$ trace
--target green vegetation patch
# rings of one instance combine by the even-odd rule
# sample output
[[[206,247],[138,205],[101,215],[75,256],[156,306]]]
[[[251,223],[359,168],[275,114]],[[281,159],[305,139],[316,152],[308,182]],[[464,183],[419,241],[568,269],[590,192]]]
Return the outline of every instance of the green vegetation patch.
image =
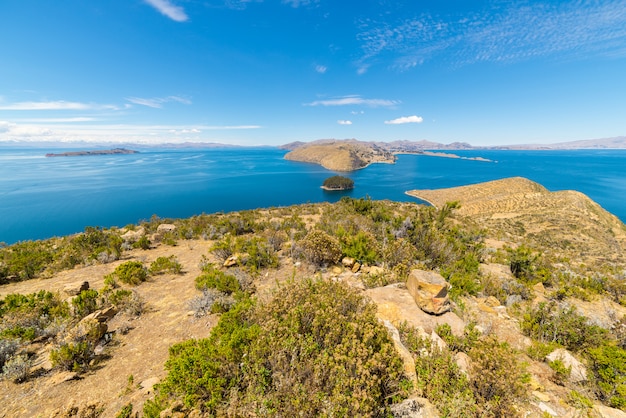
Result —
[[[402,363],[385,329],[375,318],[375,306],[356,291],[338,283],[307,280],[300,282],[290,282],[280,289],[273,300],[265,304],[257,304],[248,297],[242,297],[232,309],[223,315],[208,339],[187,341],[172,347],[166,366],[169,374],[161,386],[157,400],[147,403],[145,412],[154,413],[168,402],[181,399],[187,408],[198,408],[212,416],[232,415],[237,416],[267,415],[288,416],[387,416],[389,404],[403,397],[406,384]]]
[[[328,178],[324,180],[322,187],[327,190],[349,190],[354,188],[354,182],[352,179],[342,176],[337,175]]]

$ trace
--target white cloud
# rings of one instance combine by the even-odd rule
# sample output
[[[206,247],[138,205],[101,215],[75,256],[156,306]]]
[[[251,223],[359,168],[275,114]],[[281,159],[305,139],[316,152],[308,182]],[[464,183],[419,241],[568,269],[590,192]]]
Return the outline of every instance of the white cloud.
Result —
[[[69,118],[20,118],[18,122],[37,123],[71,123],[90,122],[98,120],[92,117],[71,117]]]
[[[346,96],[337,98],[322,100],[318,100],[305,104],[307,106],[337,106],[356,105],[360,105],[372,107],[392,107],[397,105],[402,102],[396,100],[378,99],[366,99],[359,96]]]
[[[145,2],[153,7],[165,16],[175,21],[180,22],[184,22],[189,19],[183,8],[179,6],[174,5],[168,0],[145,0]]]
[[[327,72],[327,67],[322,65],[318,65],[315,67],[315,71],[321,74],[323,74]]]
[[[0,133],[4,133],[9,132],[12,127],[15,124],[10,123],[6,121],[0,121]]]
[[[134,104],[140,105],[153,108],[162,108],[164,103],[171,102],[176,102],[188,105],[192,103],[189,99],[183,98],[176,96],[170,96],[162,98],[148,98],[130,97],[125,99]]]
[[[352,125],[352,121],[348,120],[339,120],[336,122],[340,125]]]
[[[386,124],[397,124],[418,123],[422,123],[424,119],[420,116],[412,115],[413,116],[408,116],[396,118],[397,119],[390,120],[383,122]]]
[[[76,102],[58,101],[47,101],[45,102],[21,102],[10,104],[0,105],[0,110],[17,110],[21,111],[40,110],[88,110],[96,108],[96,105]]]
[[[263,128],[259,125],[194,125],[190,126],[168,125],[139,125],[117,124],[54,124],[52,127],[44,123],[40,124],[34,123],[16,123],[4,121],[0,121],[0,141],[63,142],[79,142],[136,143],[149,144],[190,140],[205,140],[210,137],[203,132],[210,131],[252,130]]]

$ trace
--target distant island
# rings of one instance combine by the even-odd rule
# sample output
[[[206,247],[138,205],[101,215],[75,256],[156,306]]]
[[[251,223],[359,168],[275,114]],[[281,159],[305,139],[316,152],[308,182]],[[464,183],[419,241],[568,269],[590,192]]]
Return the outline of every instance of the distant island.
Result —
[[[112,149],[106,150],[82,151],[75,151],[59,153],[48,153],[44,156],[49,157],[65,157],[84,156],[105,155],[128,154],[135,154],[139,153],[138,151],[121,148],[116,148]]]
[[[438,152],[428,151],[422,148],[422,143],[403,142],[399,145],[398,143],[370,142],[359,141],[355,139],[345,140],[319,140],[308,143],[296,142],[284,145],[279,148],[290,150],[284,158],[288,160],[312,163],[316,163],[330,170],[345,172],[352,171],[366,167],[373,163],[386,163],[395,164],[398,154],[415,154],[438,157],[452,158],[488,162],[493,161],[480,157],[466,157],[446,152]]]
[[[352,179],[342,176],[333,176],[328,178],[323,182],[322,189],[330,191],[335,191],[350,190],[354,188],[354,182]]]

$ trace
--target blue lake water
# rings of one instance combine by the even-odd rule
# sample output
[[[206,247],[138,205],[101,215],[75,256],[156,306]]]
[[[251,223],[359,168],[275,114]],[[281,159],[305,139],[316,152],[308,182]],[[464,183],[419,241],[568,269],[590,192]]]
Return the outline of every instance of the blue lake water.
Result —
[[[181,150],[145,149],[138,154],[47,158],[43,156],[50,150],[14,148],[3,146],[0,150],[0,242],[11,243],[24,240],[39,239],[82,231],[87,226],[122,226],[149,218],[154,214],[164,218],[188,217],[195,214],[281,206],[310,202],[335,201],[344,196],[419,202],[403,193],[412,189],[429,189],[464,185],[513,176],[522,176],[542,184],[551,191],[573,189],[584,193],[626,222],[626,150],[530,151],[455,151],[457,155],[488,158],[495,162],[487,162],[416,155],[400,155],[396,164],[377,164],[346,175],[355,181],[355,189],[348,192],[325,192],[320,187],[325,178],[336,174],[316,165],[283,160],[284,151],[273,148]]]

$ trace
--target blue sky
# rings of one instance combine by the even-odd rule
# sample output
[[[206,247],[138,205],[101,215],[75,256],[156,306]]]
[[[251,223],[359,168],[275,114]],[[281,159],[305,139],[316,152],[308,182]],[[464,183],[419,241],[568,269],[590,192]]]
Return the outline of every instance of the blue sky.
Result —
[[[74,141],[150,143],[215,142],[249,145],[273,145],[326,138],[355,138],[368,141],[427,140],[445,143],[460,141],[478,145],[558,142],[626,135],[626,1],[563,1],[327,0],[1,0],[0,9],[0,141]]]

